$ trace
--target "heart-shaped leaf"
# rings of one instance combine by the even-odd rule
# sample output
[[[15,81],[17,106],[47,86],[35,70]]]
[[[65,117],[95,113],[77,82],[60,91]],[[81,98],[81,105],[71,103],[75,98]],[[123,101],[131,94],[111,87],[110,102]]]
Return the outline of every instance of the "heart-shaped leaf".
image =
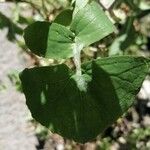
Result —
[[[68,138],[73,139],[79,142],[85,142],[93,139],[100,133],[101,133],[110,125],[130,107],[134,100],[135,96],[138,92],[146,75],[148,71],[148,66],[150,61],[144,58],[136,58],[125,56],[121,57],[116,57],[100,59],[92,61],[82,65],[83,75],[78,78],[74,76],[72,72],[68,67],[64,65],[60,65],[51,67],[41,67],[29,69],[25,69],[20,76],[22,82],[23,90],[25,94],[28,106],[31,112],[33,117],[43,125],[49,128],[50,130]],[[86,90],[81,90],[83,85],[86,85]]]

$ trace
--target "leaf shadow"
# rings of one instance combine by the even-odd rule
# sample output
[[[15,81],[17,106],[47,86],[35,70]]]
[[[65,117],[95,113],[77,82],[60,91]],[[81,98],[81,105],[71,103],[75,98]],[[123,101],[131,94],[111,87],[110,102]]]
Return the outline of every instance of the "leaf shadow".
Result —
[[[111,79],[109,74],[103,69],[93,61],[92,64],[92,80],[89,86],[90,88],[91,94],[97,102],[99,104],[100,108],[101,120],[105,126],[102,127],[103,129],[109,126],[110,125],[123,113],[120,103],[121,100],[119,100],[118,95],[117,91],[116,93],[116,88],[114,87],[112,79]]]

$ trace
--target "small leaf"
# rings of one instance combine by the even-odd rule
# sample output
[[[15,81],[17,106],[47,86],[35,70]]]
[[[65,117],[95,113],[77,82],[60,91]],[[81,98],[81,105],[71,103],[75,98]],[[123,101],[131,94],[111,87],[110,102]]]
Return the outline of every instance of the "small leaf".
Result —
[[[41,56],[45,56],[46,51],[47,47],[47,42],[48,36],[50,25],[50,23],[48,22],[42,22],[38,21],[28,26],[24,31],[24,36],[25,42],[28,47],[31,51],[37,55]]]
[[[100,7],[98,3],[94,2],[90,2],[92,3],[88,4],[75,15],[71,25],[71,31],[73,31],[74,32],[76,36],[75,40],[77,43],[81,43],[87,46],[95,42],[100,40],[111,33],[114,32],[115,29],[113,24],[112,23],[105,14],[101,7]]]
[[[138,34],[138,33],[135,29],[134,24],[133,26],[135,18],[136,17],[131,17],[133,16],[127,18],[125,23],[121,30],[119,35],[114,41],[110,47],[109,50],[109,56],[120,54],[122,53],[128,48],[132,45],[135,44]]]
[[[47,58],[62,59],[69,58],[73,56],[73,45],[74,37],[75,37],[73,33],[67,28],[66,27],[56,23],[53,23],[50,28],[50,30],[48,36],[48,40],[46,53],[45,57]]]
[[[43,67],[28,69],[26,69],[21,73],[20,78],[22,82],[23,90],[25,94],[28,106],[31,112],[33,117],[43,125],[49,128],[50,130],[70,139],[73,139],[79,142],[86,142],[95,138],[100,133],[101,133],[110,125],[115,121],[130,107],[134,100],[136,95],[138,92],[147,73],[149,68],[148,68],[150,61],[144,58],[138,57],[136,58],[125,56],[121,57],[116,57],[100,59],[89,62],[83,65],[83,75],[79,78],[74,77],[73,73],[68,67],[64,65],[60,65],[51,67]],[[82,90],[83,87],[87,89]]]
[[[74,34],[68,29],[66,27],[56,23],[52,23],[52,25],[51,26],[49,22],[39,22],[39,21],[32,24],[25,29],[24,39],[25,39],[26,44],[32,52],[40,56],[47,57],[45,58],[63,59],[68,58],[73,56],[72,46],[74,37]]]

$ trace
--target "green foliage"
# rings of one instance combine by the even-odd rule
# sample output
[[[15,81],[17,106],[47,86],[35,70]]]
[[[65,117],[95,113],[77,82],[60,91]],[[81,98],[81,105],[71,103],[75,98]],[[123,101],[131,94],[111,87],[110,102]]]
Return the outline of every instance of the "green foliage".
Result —
[[[27,104],[34,118],[52,131],[58,133],[67,138],[75,140],[79,142],[86,142],[93,139],[126,112],[133,102],[137,93],[138,93],[144,79],[148,72],[150,64],[150,60],[142,57],[130,57],[128,56],[112,57],[97,59],[81,64],[80,54],[84,47],[86,47],[102,39],[115,31],[115,27],[105,14],[99,4],[95,2],[84,1],[85,3],[80,7],[80,1],[76,0],[75,7],[73,10],[73,17],[72,15],[72,11],[62,12],[53,23],[45,22],[36,22],[28,26],[25,30],[24,36],[26,44],[33,53],[40,56],[48,58],[52,58],[57,60],[62,59],[73,58],[74,66],[76,70],[70,68],[64,64],[54,65],[56,66],[37,67],[30,69],[26,69],[19,75],[22,83],[23,91],[26,97]],[[133,21],[131,16],[127,28],[122,29],[127,31],[126,35],[123,40],[122,47],[126,47],[131,42],[128,38],[134,30],[130,30],[133,26]],[[61,17],[65,17],[63,22]],[[68,20],[65,19],[68,15]]]
[[[81,9],[83,8],[88,4],[89,0],[72,0],[76,2],[75,3],[74,15]]]
[[[73,73],[68,67],[64,65],[60,65],[52,67],[44,67],[29,69],[25,69],[21,75],[21,79],[23,87],[23,90],[26,96],[27,104],[31,111],[34,118],[45,126],[49,128],[53,131],[60,134],[65,137],[73,139],[80,142],[85,142],[91,140],[97,136],[97,134],[102,132],[107,126],[111,124],[129,108],[133,102],[135,96],[138,92],[141,85],[148,71],[146,59],[142,58],[122,57],[114,57],[108,58],[100,59],[90,62],[83,64],[83,75],[78,79],[79,84],[77,84],[73,77]],[[83,91],[81,86],[84,86],[85,91]]]
[[[139,128],[135,129],[131,132],[132,133],[128,135],[127,138],[128,145],[130,145],[130,147],[134,150],[134,149],[136,150],[137,148],[137,143],[139,143],[146,140],[147,141],[149,141],[150,129],[150,127],[146,127],[148,128]],[[150,145],[144,145],[144,143],[141,143],[140,149],[142,150],[146,150],[150,149]]]
[[[6,89],[7,88],[6,85],[0,82],[0,92]]]
[[[125,5],[125,9],[127,9],[127,10],[123,25],[121,22],[121,28],[119,32],[118,31],[118,36],[111,45],[109,49],[109,56],[115,55],[132,54],[136,54],[141,50],[143,46],[144,41],[142,40],[146,38],[144,34],[142,33],[141,28],[144,28],[140,25],[141,19],[141,18],[147,16],[149,14],[150,10],[150,5],[149,5],[143,1],[135,0],[126,0],[128,1],[118,0],[120,1],[116,1],[116,6],[115,4],[114,9],[118,9],[123,4]],[[135,45],[136,47],[136,53],[132,49]],[[146,5],[148,7],[142,7],[142,5]],[[147,32],[149,32],[149,29],[147,29]],[[139,41],[140,38],[140,43]],[[121,17],[120,19],[122,19]]]
[[[109,138],[105,138],[101,139],[100,145],[99,143],[96,149],[97,150],[110,150],[111,143],[111,139]]]
[[[8,76],[8,77],[13,85],[14,85],[17,91],[22,92],[22,88],[21,83],[19,77],[19,72],[15,71],[13,71],[9,73]]]
[[[121,31],[120,30],[120,34],[119,37],[115,39],[114,43],[111,45],[109,53],[110,57],[112,55],[114,55],[120,52],[120,51],[125,52],[125,51],[128,47],[136,42],[136,39],[138,34],[135,30],[134,26],[133,25],[135,17],[131,17],[133,16],[129,17],[128,17],[125,24],[124,25]]]
[[[31,25],[27,28],[25,30],[24,39],[25,37],[26,44],[31,50],[32,48],[32,52],[40,56],[44,56],[45,54],[45,53],[47,46],[46,44],[47,42],[48,35],[50,23],[48,22],[40,22],[38,21]]]
[[[63,11],[56,17],[56,18],[54,22],[65,26],[69,26],[71,23],[72,19],[72,15],[73,11],[71,9],[67,9]]]
[[[82,44],[85,46],[87,46],[91,44],[100,40],[108,35],[114,31],[115,29],[112,23],[107,17],[100,6],[95,2],[91,2],[93,3],[88,4],[75,15],[71,25],[71,31],[73,31],[74,32],[76,36],[75,38],[75,42]]]
[[[111,22],[106,16],[98,4],[94,2],[88,4],[75,15],[70,25],[69,29],[66,27],[57,23],[53,23],[51,25],[45,22],[36,22],[33,24],[27,27],[25,31],[25,35],[24,37],[27,45],[33,53],[34,53],[41,56],[41,55],[47,58],[62,59],[68,58],[73,56],[73,52],[77,44],[78,45],[87,46],[103,38],[113,32],[115,28]],[[61,17],[64,17],[64,14],[62,12]],[[58,21],[57,19],[56,17],[56,22]],[[41,39],[45,39],[41,41]]]

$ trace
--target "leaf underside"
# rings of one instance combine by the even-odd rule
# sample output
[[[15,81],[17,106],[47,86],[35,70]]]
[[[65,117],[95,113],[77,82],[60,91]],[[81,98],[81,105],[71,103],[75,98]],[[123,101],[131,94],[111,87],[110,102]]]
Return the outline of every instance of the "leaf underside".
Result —
[[[138,57],[136,58],[132,57],[124,56],[122,57],[116,57],[100,59],[85,63],[82,67],[83,73],[81,80],[82,82],[83,78],[87,85],[86,91],[81,91],[73,77],[73,72],[65,65],[61,65],[50,67],[40,67],[30,69],[26,69],[21,73],[20,78],[22,82],[23,90],[25,94],[28,106],[34,118],[52,131],[61,135],[67,138],[83,143],[93,139],[99,134],[101,133],[128,109],[134,101],[135,97],[139,90],[146,75],[148,71],[148,61],[144,58]]]

